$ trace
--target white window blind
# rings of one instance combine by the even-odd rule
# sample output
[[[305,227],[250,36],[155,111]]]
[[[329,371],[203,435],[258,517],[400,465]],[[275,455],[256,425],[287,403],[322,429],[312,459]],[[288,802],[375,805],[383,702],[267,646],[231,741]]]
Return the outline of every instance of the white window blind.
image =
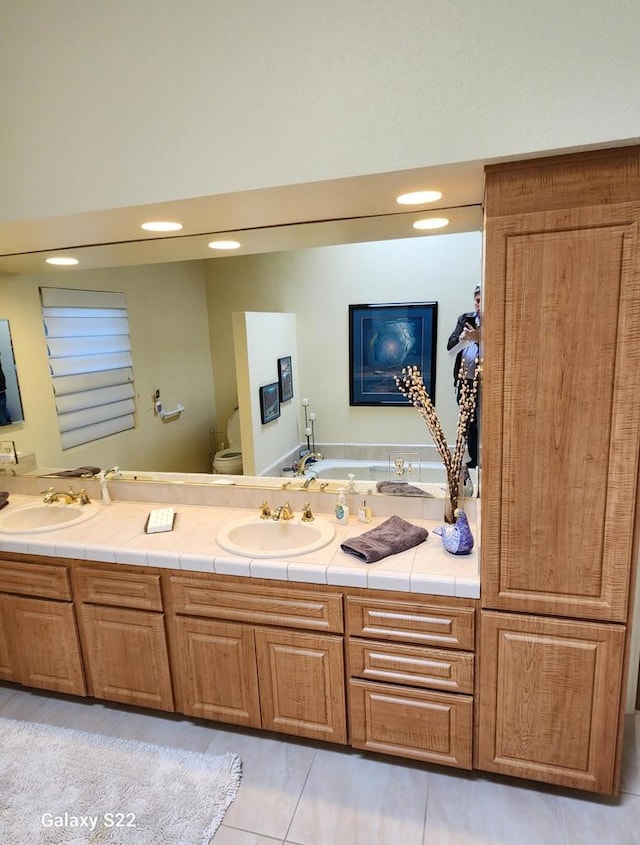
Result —
[[[133,427],[135,406],[130,338],[125,297],[123,293],[50,288],[42,287],[40,292],[45,333],[63,451]]]

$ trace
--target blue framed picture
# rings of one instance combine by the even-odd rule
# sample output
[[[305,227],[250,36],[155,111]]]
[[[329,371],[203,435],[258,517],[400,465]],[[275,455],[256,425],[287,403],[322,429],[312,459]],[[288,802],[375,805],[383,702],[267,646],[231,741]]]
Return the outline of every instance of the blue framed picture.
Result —
[[[263,425],[279,417],[280,413],[279,386],[278,381],[267,385],[259,387],[259,394],[261,417],[261,422]]]
[[[395,376],[400,376],[402,369],[408,366],[418,366],[431,401],[435,404],[436,350],[437,329],[437,302],[401,303],[349,305],[350,379],[350,406],[406,406],[410,401],[400,393],[395,383]]]

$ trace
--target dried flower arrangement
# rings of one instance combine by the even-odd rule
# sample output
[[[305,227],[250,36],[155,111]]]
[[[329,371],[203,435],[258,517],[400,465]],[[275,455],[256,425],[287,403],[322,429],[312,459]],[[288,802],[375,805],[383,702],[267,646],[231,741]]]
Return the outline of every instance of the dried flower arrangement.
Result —
[[[447,442],[442,425],[424,385],[422,374],[416,366],[403,368],[401,375],[395,377],[396,384],[401,393],[407,397],[423,418],[431,435],[437,450],[441,457],[446,471],[450,507],[445,509],[445,518],[453,520],[453,513],[458,506],[463,468],[463,464],[469,424],[473,416],[477,401],[479,368],[477,360],[473,381],[460,378],[459,408],[455,443],[452,453]]]

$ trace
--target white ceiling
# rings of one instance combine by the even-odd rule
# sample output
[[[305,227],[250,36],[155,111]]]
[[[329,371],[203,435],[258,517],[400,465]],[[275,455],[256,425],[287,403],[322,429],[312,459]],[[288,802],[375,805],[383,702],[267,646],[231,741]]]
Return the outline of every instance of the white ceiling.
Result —
[[[101,210],[50,219],[0,223],[0,273],[9,274],[74,272],[74,270],[201,259],[393,238],[430,236],[412,228],[413,221],[426,216],[447,216],[451,223],[446,229],[433,230],[432,235],[480,229],[484,162],[468,163],[250,191],[240,193],[191,198],[128,208]],[[409,190],[438,189],[444,197],[434,204],[410,207],[397,205],[396,196]],[[146,220],[177,220],[184,225],[179,233],[164,235],[143,232],[139,226]],[[207,245],[216,235],[241,241],[242,247],[232,252],[211,250]],[[44,259],[55,254],[72,255],[81,261],[76,268],[62,268],[44,264]]]

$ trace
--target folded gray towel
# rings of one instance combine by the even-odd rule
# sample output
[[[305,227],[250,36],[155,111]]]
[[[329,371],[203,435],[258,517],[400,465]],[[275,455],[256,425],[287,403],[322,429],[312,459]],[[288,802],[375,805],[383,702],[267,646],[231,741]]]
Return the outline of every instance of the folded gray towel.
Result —
[[[390,495],[415,496],[427,497],[434,498],[432,494],[406,482],[386,481],[381,481],[376,484],[377,491],[383,493]]]
[[[341,549],[366,563],[375,562],[383,558],[409,549],[425,541],[428,536],[428,530],[411,524],[398,516],[392,516],[379,526],[368,531],[341,544]]]
[[[0,510],[9,504],[9,493],[7,492],[0,492]]]

